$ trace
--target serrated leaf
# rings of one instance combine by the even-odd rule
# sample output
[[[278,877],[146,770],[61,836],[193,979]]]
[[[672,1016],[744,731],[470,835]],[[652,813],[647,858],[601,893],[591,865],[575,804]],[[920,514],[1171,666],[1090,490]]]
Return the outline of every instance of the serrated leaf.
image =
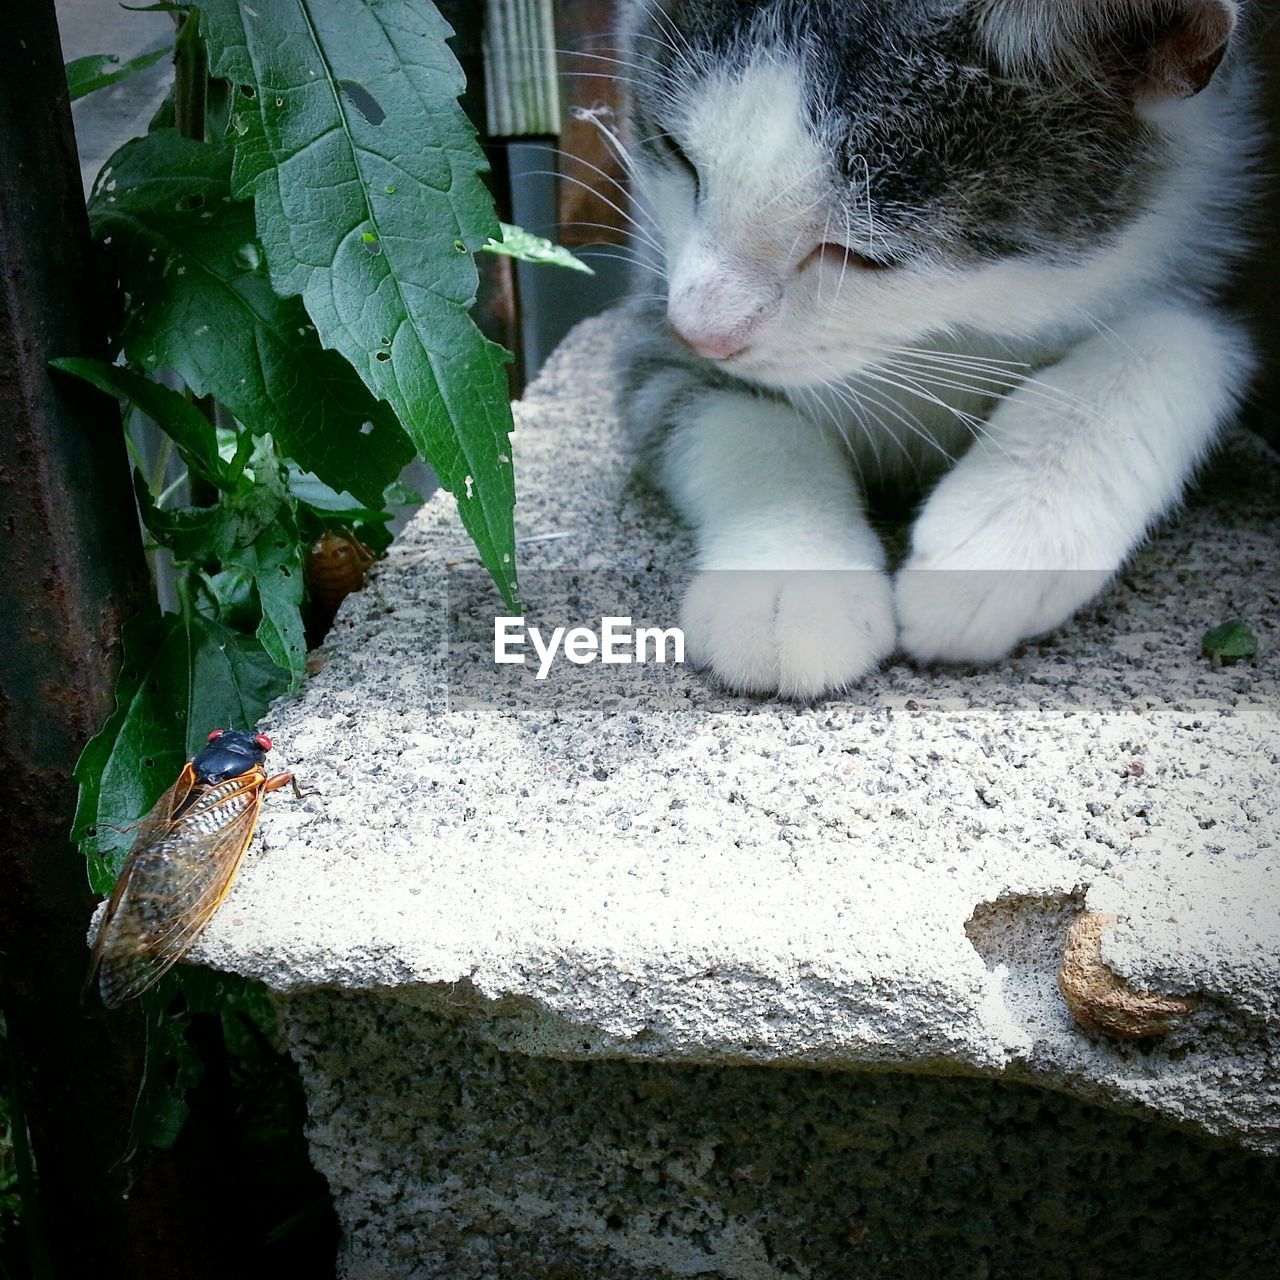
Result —
[[[277,291],[300,295],[325,344],[343,353],[375,395],[390,402],[409,435],[458,502],[461,517],[509,604],[515,600],[514,491],[508,436],[512,425],[502,350],[484,339],[468,315],[478,288],[473,254],[499,233],[491,199],[479,176],[486,161],[457,101],[465,80],[445,40],[453,33],[430,5],[417,0],[369,0],[355,5],[283,0],[251,9],[232,0],[209,0],[204,6],[212,72],[238,85],[228,133],[235,145],[234,194],[254,197],[258,230]]]
[[[390,511],[370,508],[361,503],[351,493],[339,493],[324,484],[316,477],[292,466],[289,473],[289,491],[297,501],[318,515],[326,518],[332,523],[349,523],[353,521],[369,521],[386,522],[392,518]],[[389,505],[395,500],[393,496],[401,490],[394,484],[384,491],[383,501]]]
[[[227,145],[187,140],[165,128],[127,143],[105,164],[90,201],[91,224],[114,276],[131,292],[118,342],[131,362],[145,369],[172,368],[199,396],[211,395],[254,431],[271,433],[283,451],[335,488],[348,490],[373,505],[414,452],[388,405],[378,403],[339,355],[323,349],[300,302],[277,297],[264,270],[250,205],[231,200],[232,152]]]
[[[80,378],[108,394],[132,403],[155,422],[177,444],[187,466],[221,489],[230,483],[228,469],[219,453],[216,432],[212,424],[180,393],[126,368],[80,357],[69,357],[50,361],[53,367]]]
[[[173,51],[169,45],[124,62],[115,54],[101,54],[89,55],[69,61],[65,66],[69,97],[73,101],[124,79],[153,65]]]
[[[267,657],[255,641],[191,611],[188,615],[142,616],[126,624],[123,637],[124,661],[116,692],[116,706],[103,729],[88,743],[74,771],[81,790],[72,834],[88,857],[90,885],[98,892],[110,892],[133,835],[123,828],[144,816],[215,727],[252,727],[287,686],[287,675]]]
[[[142,518],[149,532],[174,555],[175,561],[200,566],[216,558],[224,570],[240,569],[252,579],[262,611],[256,635],[273,661],[289,672],[291,684],[297,686],[305,671],[305,631],[301,613],[304,590],[302,552],[296,517],[270,437],[258,440],[251,460],[252,482],[245,481],[236,491],[223,494],[217,506],[160,510],[151,498],[139,476],[135,475],[135,489]]]
[[[595,274],[594,270],[564,246],[513,225],[501,223],[501,238],[491,240],[483,246],[486,251],[512,257],[526,262],[558,266],[591,275]]]

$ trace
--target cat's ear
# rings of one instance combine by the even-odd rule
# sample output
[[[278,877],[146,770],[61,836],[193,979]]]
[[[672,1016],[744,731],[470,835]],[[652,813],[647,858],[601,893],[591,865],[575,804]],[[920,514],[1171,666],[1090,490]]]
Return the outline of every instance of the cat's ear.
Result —
[[[1226,53],[1239,18],[1239,0],[977,0],[981,31],[999,62],[1012,73],[1088,75],[1105,78],[1147,99],[1194,96],[1206,88]]]

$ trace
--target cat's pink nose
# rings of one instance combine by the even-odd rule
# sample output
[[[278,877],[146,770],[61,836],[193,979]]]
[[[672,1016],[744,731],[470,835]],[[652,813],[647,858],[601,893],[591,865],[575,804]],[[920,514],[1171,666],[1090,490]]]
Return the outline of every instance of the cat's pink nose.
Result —
[[[670,329],[677,341],[694,353],[706,359],[716,361],[725,361],[742,352],[748,346],[748,336],[740,329],[735,332],[720,333],[685,330],[671,322]]]

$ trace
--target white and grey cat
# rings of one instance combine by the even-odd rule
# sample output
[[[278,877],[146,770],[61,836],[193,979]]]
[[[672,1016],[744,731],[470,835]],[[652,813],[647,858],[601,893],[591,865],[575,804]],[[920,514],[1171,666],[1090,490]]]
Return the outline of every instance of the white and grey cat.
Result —
[[[1062,623],[1099,593],[1179,494],[1240,398],[1252,368],[1247,337],[1209,302],[1234,261],[1256,135],[1240,33],[1241,5],[1230,0],[636,0],[629,50],[636,183],[666,287],[646,339],[630,351],[622,395],[626,416],[653,443],[663,484],[696,533],[700,566],[682,605],[688,652],[731,688],[809,698],[850,686],[898,648],[918,660],[990,661]],[[907,479],[928,488],[904,565],[893,575],[864,511],[864,484]]]

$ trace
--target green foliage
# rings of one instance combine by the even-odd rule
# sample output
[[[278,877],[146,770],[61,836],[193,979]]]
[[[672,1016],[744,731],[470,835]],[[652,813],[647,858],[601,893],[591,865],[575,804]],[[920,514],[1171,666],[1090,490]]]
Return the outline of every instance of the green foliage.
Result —
[[[229,483],[229,473],[219,453],[217,438],[208,421],[192,403],[179,393],[128,368],[81,357],[69,357],[50,361],[53,367],[81,378],[104,392],[134,404],[156,422],[176,444],[186,465],[204,478],[221,487]]]
[[[187,15],[176,38],[175,87],[145,136],[126,142],[103,167],[88,205],[100,258],[114,363],[67,357],[54,366],[127,403],[157,426],[167,440],[150,476],[135,474],[135,493],[146,532],[176,572],[177,612],[149,611],[126,624],[115,709],[76,765],[80,793],[74,828],[95,891],[110,892],[132,841],[132,830],[216,727],[250,727],[305,674],[304,549],[326,529],[351,530],[376,553],[386,549],[391,506],[421,500],[398,482],[416,447],[456,497],[462,517],[508,605],[517,597],[505,352],[485,340],[468,316],[478,288],[474,253],[483,249],[589,271],[565,250],[498,222],[481,177],[484,155],[457,101],[464,80],[445,42],[451,31],[426,0],[375,0],[315,7],[305,0],[207,0],[202,6],[141,5]],[[182,1128],[203,1064],[192,1038],[193,1019],[216,1012],[227,1029],[252,1027],[262,1063],[265,1029],[244,983],[176,971],[145,996],[147,1065],[134,1116],[133,1145],[171,1146]],[[165,49],[124,64],[105,56],[68,65],[70,93],[79,96],[161,60]],[[182,474],[167,474],[175,450]]]
[[[90,55],[69,61],[65,67],[70,99],[75,100],[122,80],[153,65],[172,52],[169,48],[161,48],[122,63],[118,55],[110,54]]]
[[[479,176],[486,166],[473,129],[457,103],[465,80],[446,42],[451,30],[430,5],[391,0],[336,6],[285,0],[248,11],[236,0],[207,0],[203,6],[212,72],[234,85],[229,134],[234,146],[233,195],[253,198],[257,228],[276,292],[301,297],[323,344],[341,352],[375,395],[391,404],[405,429],[457,501],[462,519],[509,606],[517,595],[509,434],[512,424],[502,350],[486,340],[469,317],[479,279],[472,255],[499,234],[492,201]]]
[[[518,227],[501,222],[501,238],[489,241],[482,247],[487,251],[534,263],[543,263],[563,267],[594,276],[594,270],[565,247]]]
[[[1202,641],[1203,652],[1216,666],[1231,665],[1243,660],[1256,659],[1259,651],[1259,643],[1256,636],[1244,621],[1238,619],[1227,622],[1205,634]]]
[[[229,145],[186,140],[170,129],[161,129],[125,144],[105,165],[90,201],[91,224],[113,278],[122,281],[129,296],[117,340],[127,360],[146,370],[171,369],[199,396],[212,396],[251,430],[271,433],[284,454],[334,488],[357,494],[366,504],[376,504],[414,452],[388,405],[378,402],[338,353],[324,350],[299,301],[279,298],[271,287],[256,238],[252,205],[231,200],[232,151]]]
[[[243,437],[252,450],[248,466],[231,469],[232,483],[227,486],[217,507],[161,510],[143,484],[136,487],[143,522],[159,543],[170,550],[179,564],[197,568],[214,558],[224,571],[240,570],[257,594],[262,617],[255,634],[270,658],[298,683],[305,668],[305,647],[301,614],[303,595],[303,566],[293,499],[286,486],[286,472],[277,458],[270,437]]]
[[[255,640],[191,608],[180,613],[136,618],[126,624],[124,639],[125,662],[117,685],[115,709],[104,728],[89,743],[75,768],[80,795],[73,833],[87,855],[91,887],[102,893],[110,892],[133,836],[127,826],[146,813],[199,748],[212,728],[252,726],[288,684],[288,675],[271,660]]]

